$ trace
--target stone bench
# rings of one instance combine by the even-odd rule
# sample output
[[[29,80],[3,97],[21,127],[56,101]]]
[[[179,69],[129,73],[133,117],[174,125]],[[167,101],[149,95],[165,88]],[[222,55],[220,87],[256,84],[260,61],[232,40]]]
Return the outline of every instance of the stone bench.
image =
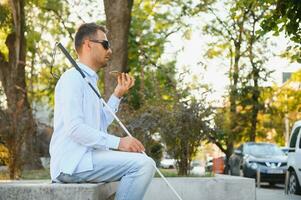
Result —
[[[118,182],[107,183],[83,184],[65,184],[53,183],[49,180],[25,180],[23,181],[0,181],[0,200],[70,200],[109,200],[113,200],[116,192]]]
[[[40,180],[36,181],[0,181],[0,200],[82,200],[113,200],[116,192],[118,182],[93,184],[51,184],[49,180]],[[221,175],[217,175],[214,177],[175,177],[167,178],[177,191],[184,200],[219,200],[223,199],[236,200],[255,200],[256,196],[255,191],[255,180],[246,178]],[[146,193],[144,200],[178,200],[166,184],[161,178],[154,178],[151,183]]]
[[[247,178],[231,176],[223,175],[217,175],[214,177],[171,177],[167,179],[170,183],[184,200],[256,200],[255,181],[256,180]],[[172,192],[163,180],[159,178],[154,178],[151,183],[145,195],[144,200],[177,200],[176,196]]]

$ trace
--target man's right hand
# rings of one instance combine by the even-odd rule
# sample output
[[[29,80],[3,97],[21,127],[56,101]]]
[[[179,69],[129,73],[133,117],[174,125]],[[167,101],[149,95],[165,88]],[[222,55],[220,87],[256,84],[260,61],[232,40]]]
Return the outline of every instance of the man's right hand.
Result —
[[[145,151],[145,149],[141,142],[138,140],[136,138],[127,136],[128,137],[124,137],[120,139],[120,143],[119,144],[118,149],[122,151],[133,152],[140,152]]]
[[[122,74],[118,75],[118,83],[114,91],[114,95],[118,97],[119,98],[121,98],[124,94],[128,92],[130,88],[134,86],[135,80],[133,77],[126,73],[120,73]]]

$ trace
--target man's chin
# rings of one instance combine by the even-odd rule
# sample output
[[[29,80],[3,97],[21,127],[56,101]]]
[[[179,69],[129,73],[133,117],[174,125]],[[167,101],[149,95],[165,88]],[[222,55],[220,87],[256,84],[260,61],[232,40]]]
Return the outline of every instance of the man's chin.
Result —
[[[105,63],[101,65],[101,68],[104,68],[108,66],[108,63]]]
[[[100,70],[101,68],[105,68],[105,67],[109,66],[110,59],[106,59],[106,58],[100,62],[99,61],[99,66]]]

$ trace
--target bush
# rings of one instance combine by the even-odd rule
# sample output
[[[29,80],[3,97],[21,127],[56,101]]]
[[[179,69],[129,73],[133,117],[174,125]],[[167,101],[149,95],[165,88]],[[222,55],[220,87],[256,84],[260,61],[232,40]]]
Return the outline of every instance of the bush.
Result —
[[[9,157],[9,152],[7,148],[2,144],[0,144],[0,165],[8,165]]]

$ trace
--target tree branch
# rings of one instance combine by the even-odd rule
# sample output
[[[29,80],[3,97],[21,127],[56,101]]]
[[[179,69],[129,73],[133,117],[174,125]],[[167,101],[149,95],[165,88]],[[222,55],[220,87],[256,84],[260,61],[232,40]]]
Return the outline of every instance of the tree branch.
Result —
[[[73,41],[74,39],[72,34],[69,30],[65,23],[65,21],[57,10],[52,9],[47,7],[41,7],[41,9],[43,9],[47,11],[53,12],[54,16],[60,21],[64,28],[68,33],[70,39]]]
[[[222,24],[222,26],[227,32],[229,36],[232,41],[234,41],[236,40],[232,37],[233,33],[232,35],[231,31],[227,26],[216,14],[213,10],[213,9],[209,7],[208,9],[215,17],[220,24],[221,26]],[[221,33],[223,32],[221,31],[220,31]],[[224,35],[223,33],[222,35]]]
[[[209,141],[213,143],[218,146],[218,147],[222,152],[226,153],[227,149],[224,148],[222,144],[223,143],[221,143],[218,141],[217,141],[216,137],[212,136],[214,135],[210,135],[210,131],[207,135],[208,142]],[[213,131],[215,130],[211,130],[211,132]]]

